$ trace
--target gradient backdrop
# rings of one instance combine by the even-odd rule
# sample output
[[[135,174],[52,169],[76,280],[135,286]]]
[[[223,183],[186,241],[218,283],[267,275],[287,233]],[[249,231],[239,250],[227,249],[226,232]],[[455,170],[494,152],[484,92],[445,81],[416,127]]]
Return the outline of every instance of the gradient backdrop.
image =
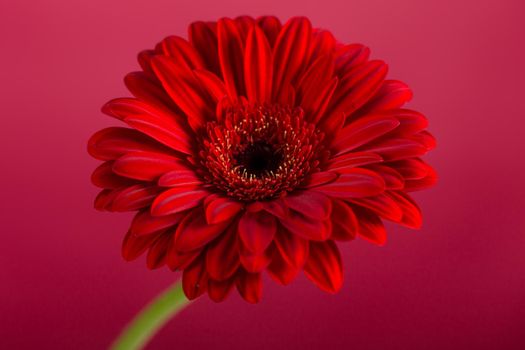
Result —
[[[0,4],[0,119],[1,208],[0,289],[0,349],[105,349],[121,328],[147,301],[179,277],[167,270],[147,271],[144,259],[129,264],[120,259],[120,245],[131,215],[94,212],[92,203],[97,191],[88,180],[97,163],[86,154],[86,140],[95,131],[116,122],[100,113],[99,107],[110,98],[128,95],[121,80],[126,73],[137,69],[136,53],[170,34],[185,35],[188,22],[200,19],[211,20],[223,16],[275,14],[284,20],[296,14],[309,16],[315,26],[331,29],[342,42],[363,42],[371,47],[374,58],[382,58],[390,64],[390,77],[405,80],[416,93],[410,106],[425,113],[440,146],[427,157],[441,175],[438,187],[416,195],[425,215],[424,227],[419,233],[390,225],[389,243],[381,248],[359,241],[343,246],[346,285],[335,297],[317,290],[302,276],[289,287],[279,287],[266,278],[263,302],[256,306],[243,302],[236,294],[220,305],[202,297],[176,318],[152,341],[150,349],[525,349],[525,194],[524,33],[525,3],[521,0],[353,0],[294,1],[133,0],[103,1],[39,0],[27,1],[2,0]]]

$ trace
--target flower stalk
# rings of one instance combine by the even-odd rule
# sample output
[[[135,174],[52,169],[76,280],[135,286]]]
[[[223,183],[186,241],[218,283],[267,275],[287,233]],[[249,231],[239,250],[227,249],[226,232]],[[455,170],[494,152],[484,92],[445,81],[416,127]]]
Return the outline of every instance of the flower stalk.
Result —
[[[119,336],[114,342],[110,348],[112,350],[131,350],[142,349],[157,332],[172,318],[190,302],[185,296],[182,289],[182,283],[177,281],[143,308],[125,328]]]

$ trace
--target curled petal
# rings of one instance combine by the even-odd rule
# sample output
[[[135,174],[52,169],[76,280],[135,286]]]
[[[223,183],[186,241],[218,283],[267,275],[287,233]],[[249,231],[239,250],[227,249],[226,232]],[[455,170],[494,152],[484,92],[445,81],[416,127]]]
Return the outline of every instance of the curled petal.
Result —
[[[182,277],[183,290],[186,296],[189,300],[193,300],[200,296],[207,290],[208,282],[208,275],[205,268],[204,259],[200,258],[194,261],[191,265],[184,269]]]
[[[279,253],[289,264],[294,266],[298,268],[302,268],[308,256],[309,242],[307,239],[302,238],[299,236],[291,233],[284,228],[280,228],[275,238],[275,244]]]
[[[213,118],[213,111],[211,98],[202,88],[199,81],[192,72],[192,71],[182,66],[178,66],[171,58],[163,56],[157,56],[152,59],[153,68],[158,78],[169,95],[188,117],[188,121],[193,130],[198,130],[203,124],[205,120]]]
[[[126,188],[120,191],[117,196],[113,199],[112,210],[120,212],[125,211],[132,211],[140,209],[145,207],[151,204],[160,191],[159,187],[148,185],[138,184]]]
[[[251,273],[240,270],[236,282],[236,286],[240,294],[247,302],[255,304],[259,302],[261,298],[262,294],[262,281],[260,273]]]
[[[292,282],[297,275],[300,270],[301,269],[291,264],[286,260],[278,253],[273,256],[271,263],[268,266],[267,270],[271,278],[280,284],[287,285]]]
[[[258,27],[254,26],[249,33],[246,45],[244,68],[244,74],[247,96],[249,101],[253,101],[261,103],[269,102],[271,96],[272,72],[272,55],[270,46],[263,31]]]
[[[377,195],[383,192],[385,188],[385,183],[382,177],[372,171],[360,168],[354,168],[341,175],[333,182],[320,186],[314,188],[313,190],[321,192],[329,196],[339,198],[359,198]]]
[[[199,54],[205,63],[208,70],[220,75],[220,66],[218,54],[218,42],[216,33],[213,28],[213,27],[201,21],[191,23],[188,30],[189,41]]]
[[[234,284],[234,280],[232,279],[221,281],[217,281],[209,278],[208,283],[208,289],[207,287],[208,294],[211,300],[215,302],[220,302],[224,300],[227,296],[231,290]]]
[[[182,220],[177,229],[175,243],[175,249],[181,252],[188,252],[202,247],[223,233],[230,223],[230,221],[224,221],[217,224],[208,224],[205,219],[205,215],[202,206],[193,210]]]
[[[140,151],[146,152],[167,153],[169,154],[170,150],[157,142],[138,131],[131,129],[119,127],[109,127],[99,131],[92,136],[88,142],[88,151],[90,155],[97,159],[104,160],[113,160],[118,158],[125,154]]]
[[[159,216],[173,214],[198,206],[201,202],[201,200],[209,194],[207,191],[199,189],[193,185],[191,186],[177,186],[162,193],[156,198],[151,207],[151,213],[155,216]]]
[[[337,173],[328,171],[324,172],[320,172],[314,173],[309,176],[305,182],[302,187],[307,188],[315,187],[321,185],[334,181],[337,177]]]
[[[298,212],[291,210],[289,215],[285,218],[280,219],[281,224],[290,232],[303,238],[308,239],[322,241],[328,239],[331,233],[331,222],[328,220],[313,219],[305,216]]]
[[[123,187],[127,187],[132,185],[136,183],[134,180],[124,177],[118,175],[113,172],[113,161],[107,161],[96,168],[91,177],[91,181],[95,186],[103,188],[111,189],[115,189]]]
[[[243,60],[244,62],[244,46],[241,35],[233,20],[227,18],[223,18],[217,23],[218,46],[218,51],[222,73],[229,96],[235,101],[238,95],[244,95],[245,90],[244,85]]]
[[[163,50],[166,55],[171,57],[175,60],[177,64],[183,65],[190,69],[203,69],[205,65],[201,57],[191,44],[183,38],[176,36],[170,36],[161,41],[161,46]]]
[[[371,164],[378,163],[383,161],[382,157],[375,153],[369,152],[350,152],[338,156],[331,159],[329,165],[330,171],[343,172],[347,170],[365,165]]]
[[[175,187],[184,186],[189,187],[202,185],[201,181],[196,175],[194,171],[190,170],[177,170],[171,171],[166,173],[160,177],[158,181],[158,185],[162,187]]]
[[[277,228],[277,221],[274,216],[264,211],[260,211],[255,213],[251,212],[245,212],[239,222],[238,230],[239,236],[247,249],[255,253],[262,253],[271,243],[275,235]]]
[[[221,281],[228,279],[236,272],[240,264],[239,255],[239,245],[237,235],[237,229],[236,225],[231,225],[223,236],[215,242],[211,244],[207,250],[206,257],[206,268],[209,274],[214,280]]]
[[[242,210],[243,206],[241,203],[230,199],[226,197],[221,197],[217,196],[205,204],[206,219],[209,224],[213,224],[230,219],[236,215]]]
[[[309,257],[304,267],[305,275],[321,289],[331,293],[335,293],[342,287],[343,281],[343,272],[342,263],[339,251],[334,242],[330,240],[325,242],[310,242],[310,250]]]
[[[153,243],[148,252],[147,259],[147,267],[150,269],[156,269],[162,267],[165,263],[166,256],[168,252],[171,241],[173,237],[173,232],[169,232],[163,234],[159,236],[155,242]]]
[[[395,118],[382,115],[369,115],[352,122],[343,128],[338,135],[337,139],[334,143],[334,147],[338,150],[337,154],[346,153],[379,137],[396,128],[401,123]]]
[[[113,166],[113,171],[117,174],[126,177],[139,180],[150,181],[157,180],[162,175],[167,172],[175,170],[185,170],[186,166],[177,158],[163,153],[145,152],[130,152],[116,160]]]
[[[131,261],[137,258],[149,248],[162,233],[162,231],[156,234],[144,236],[138,236],[134,235],[130,232],[128,232],[125,237],[123,241],[122,248],[122,255],[125,261]]]
[[[151,234],[161,230],[167,228],[177,225],[181,220],[184,216],[183,213],[179,213],[170,215],[160,216],[152,216],[149,210],[146,209],[141,211],[136,214],[132,222],[130,229],[131,233],[137,236],[139,236]]]
[[[310,218],[323,220],[326,219],[330,216],[332,205],[330,198],[318,192],[308,191],[303,191],[299,192],[295,192],[289,195],[284,198],[285,203],[292,209]]]
[[[370,210],[363,208],[353,207],[354,211],[359,219],[359,236],[373,243],[381,246],[386,243],[386,231],[382,222],[380,218]]]
[[[311,35],[312,28],[308,19],[300,17],[296,17],[291,19],[285,24],[276,40],[275,46],[273,50],[274,77],[273,82],[273,94],[274,100],[278,96],[283,94],[283,89],[289,84],[299,71],[303,69],[304,61],[309,49],[309,42]]]
[[[273,47],[275,43],[281,29],[281,25],[280,20],[273,16],[262,16],[257,19],[257,23],[259,27],[263,30],[268,40],[269,44]]]
[[[400,223],[410,228],[419,229],[422,224],[422,217],[421,210],[411,197],[404,193],[400,191],[389,191],[388,194],[397,204],[401,209],[403,214]]]
[[[332,202],[333,206],[331,218],[332,224],[332,232],[331,239],[335,240],[346,241],[353,240],[356,236],[359,228],[358,219],[351,208],[350,205],[341,200],[334,199]]]

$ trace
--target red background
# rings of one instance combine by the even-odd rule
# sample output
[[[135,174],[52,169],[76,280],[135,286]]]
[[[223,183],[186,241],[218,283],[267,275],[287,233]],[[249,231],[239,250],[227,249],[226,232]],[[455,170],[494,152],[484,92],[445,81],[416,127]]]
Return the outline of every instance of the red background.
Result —
[[[86,141],[94,131],[115,122],[99,113],[100,106],[110,98],[127,95],[121,77],[137,68],[135,53],[151,46],[168,34],[186,35],[186,24],[197,19],[213,20],[221,16],[276,14],[283,20],[297,14],[309,16],[315,26],[328,28],[343,42],[363,42],[371,47],[373,55],[390,63],[390,77],[404,80],[416,91],[411,107],[426,113],[440,145],[428,158],[441,175],[438,187],[416,195],[425,215],[425,225],[419,233],[389,225],[389,242],[383,249],[358,241],[343,246],[346,285],[335,297],[321,292],[302,277],[288,287],[279,287],[266,278],[263,302],[256,306],[246,304],[236,294],[220,305],[201,298],[175,318],[153,341],[150,349],[304,349],[525,349],[523,334],[525,323],[525,186],[523,89],[525,56],[523,16],[525,9],[523,0],[407,0],[297,1],[271,0],[252,2],[237,0],[74,1],[68,0],[2,1],[0,5],[1,136],[0,140],[2,241],[0,259],[0,347],[6,349],[104,349],[140,307],[179,276],[164,270],[149,272],[143,260],[126,264],[120,257],[120,243],[129,221],[130,215],[96,213],[91,206],[97,191],[88,180],[97,162],[86,155]]]

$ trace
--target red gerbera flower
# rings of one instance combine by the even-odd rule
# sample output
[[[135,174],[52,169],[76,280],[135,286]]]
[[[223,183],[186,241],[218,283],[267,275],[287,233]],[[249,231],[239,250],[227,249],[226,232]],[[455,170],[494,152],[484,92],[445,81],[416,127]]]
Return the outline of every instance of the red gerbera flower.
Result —
[[[312,28],[307,18],[292,18],[283,26],[276,17],[241,17],[213,22],[196,22],[189,26],[189,41],[177,36],[169,36],[152,49],[138,54],[142,71],[128,74],[124,81],[135,98],[115,98],[103,107],[103,112],[124,122],[132,128],[112,127],[99,131],[88,141],[91,156],[104,161],[92,175],[92,182],[103,189],[95,201],[96,209],[112,211],[138,211],[124,240],[123,257],[131,261],[147,251],[147,266],[152,269],[167,265],[171,270],[183,270],[183,288],[188,298],[193,299],[206,292],[215,301],[223,300],[234,285],[246,301],[256,303],[261,297],[261,273],[265,271],[280,284],[289,284],[301,269],[321,289],[334,293],[342,286],[343,270],[336,241],[349,241],[359,236],[378,244],[384,244],[386,236],[382,218],[416,229],[421,225],[420,209],[406,193],[431,186],[436,180],[435,171],[419,158],[436,145],[433,138],[426,130],[427,120],[416,111],[401,108],[412,96],[408,87],[398,80],[385,80],[387,66],[383,61],[369,60],[369,49],[359,44],[344,45],[336,41],[330,32]]]

